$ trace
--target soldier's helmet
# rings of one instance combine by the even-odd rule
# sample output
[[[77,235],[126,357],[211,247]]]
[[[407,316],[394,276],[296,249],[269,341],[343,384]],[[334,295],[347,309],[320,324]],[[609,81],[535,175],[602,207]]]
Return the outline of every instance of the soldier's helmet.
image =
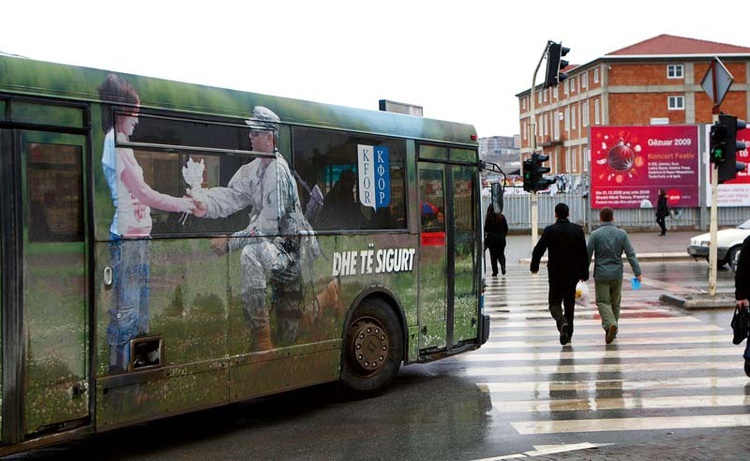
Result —
[[[267,108],[262,106],[256,106],[253,111],[252,118],[245,121],[252,129],[267,131],[273,131],[274,133],[278,133],[280,118],[274,112]]]

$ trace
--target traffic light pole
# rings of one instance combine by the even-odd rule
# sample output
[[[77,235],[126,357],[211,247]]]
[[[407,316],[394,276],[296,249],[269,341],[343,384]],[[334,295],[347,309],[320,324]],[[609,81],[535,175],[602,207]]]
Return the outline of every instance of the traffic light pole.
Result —
[[[708,290],[709,296],[715,296],[716,292],[717,278],[717,258],[718,260],[717,245],[718,213],[717,209],[719,176],[719,169],[718,164],[712,161],[711,164],[711,171],[712,175],[711,182],[710,229],[709,230],[710,234],[709,257],[709,271]],[[713,124],[718,123],[720,111],[718,104],[713,107]]]
[[[714,163],[711,168],[712,173],[711,188],[710,228],[709,263],[709,283],[708,290],[709,296],[715,296],[716,292],[717,278],[717,238],[718,216],[717,210],[718,192],[718,166]]]
[[[533,74],[530,90],[530,130],[531,138],[530,145],[532,154],[536,152],[537,148],[536,123],[535,115],[536,95],[535,81],[539,70],[547,52],[548,44],[543,53],[539,61]],[[536,245],[538,238],[538,200],[537,191],[533,191],[531,198],[531,244],[532,248]],[[522,175],[525,173],[522,170]],[[523,167],[523,160],[521,164]]]

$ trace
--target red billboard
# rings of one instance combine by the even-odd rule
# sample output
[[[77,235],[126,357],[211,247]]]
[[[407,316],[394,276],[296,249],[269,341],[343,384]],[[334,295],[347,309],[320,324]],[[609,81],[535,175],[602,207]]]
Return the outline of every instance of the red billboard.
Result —
[[[591,205],[593,209],[609,208],[651,208],[656,206],[659,189],[666,189],[669,207],[699,207],[699,142],[697,125],[655,125],[651,126],[607,126],[590,128],[589,142],[591,155]]]

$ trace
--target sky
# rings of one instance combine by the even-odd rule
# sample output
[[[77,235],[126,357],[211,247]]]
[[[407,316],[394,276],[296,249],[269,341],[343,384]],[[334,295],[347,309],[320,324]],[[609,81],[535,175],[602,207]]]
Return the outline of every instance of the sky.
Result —
[[[743,20],[748,5],[734,0],[720,3],[730,17],[734,11],[734,28],[723,27],[720,19],[713,22],[706,18],[716,15],[705,2],[691,6],[683,1],[632,0],[618,4],[599,0],[558,1],[538,0],[533,2],[490,0],[364,0],[211,0],[206,2],[161,0],[104,1],[100,0],[26,0],[5,2],[2,7],[3,23],[0,29],[0,51],[36,59],[367,109],[377,110],[379,100],[384,99],[423,106],[424,117],[473,124],[479,137],[512,136],[519,133],[517,94],[529,89],[549,39],[571,49],[565,58],[572,64],[585,64],[624,47],[664,34],[750,47],[750,35]],[[540,85],[544,78],[544,61],[533,83]]]

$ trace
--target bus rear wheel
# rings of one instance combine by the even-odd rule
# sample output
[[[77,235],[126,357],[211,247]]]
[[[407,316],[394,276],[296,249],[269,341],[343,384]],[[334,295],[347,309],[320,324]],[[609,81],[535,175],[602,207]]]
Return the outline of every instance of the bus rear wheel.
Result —
[[[367,397],[382,392],[396,375],[400,367],[403,355],[403,338],[400,323],[392,307],[383,300],[377,298],[364,300],[356,310],[345,332],[341,380],[345,392],[354,397]]]

